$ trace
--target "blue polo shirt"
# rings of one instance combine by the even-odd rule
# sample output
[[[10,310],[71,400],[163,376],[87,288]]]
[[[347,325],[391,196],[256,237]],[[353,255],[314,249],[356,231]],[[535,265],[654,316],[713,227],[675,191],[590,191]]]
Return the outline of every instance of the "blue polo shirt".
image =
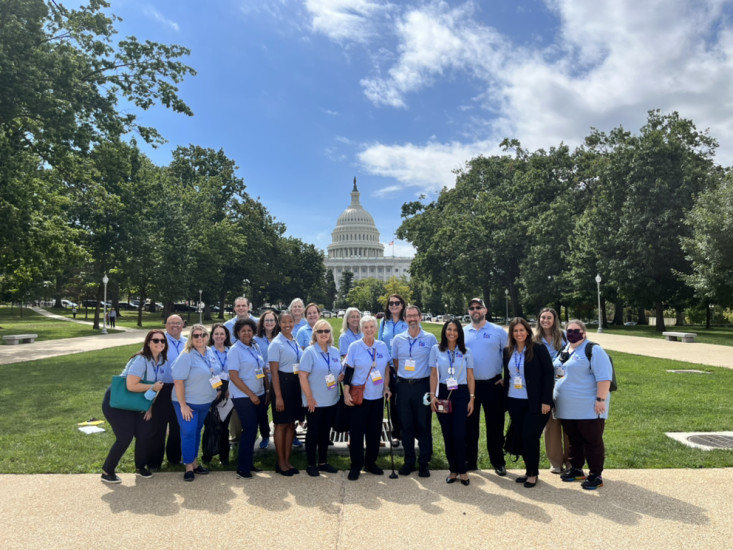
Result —
[[[512,355],[509,359],[508,365],[509,377],[509,386],[507,389],[507,395],[512,398],[519,399],[528,399],[526,384],[525,370],[526,346],[520,353],[515,349]],[[522,382],[522,389],[516,388],[514,383],[516,377],[520,377]]]
[[[298,323],[294,325],[292,332],[292,333],[296,338],[299,331],[299,330],[305,326],[309,326],[305,317],[304,315]]]
[[[269,371],[268,349],[271,342],[264,336],[260,337],[261,336],[254,336],[254,339],[257,343],[260,349],[260,351],[265,361],[268,366]]]
[[[362,332],[356,333],[348,329],[344,333],[340,335],[339,340],[339,352],[342,357],[348,353],[348,349],[351,344],[352,343],[362,338]]]
[[[392,341],[395,336],[403,332],[408,330],[408,325],[403,319],[396,322],[389,320],[386,317],[382,319],[379,329],[378,339],[385,342],[391,355],[392,353]]]
[[[173,380],[184,380],[185,400],[187,404],[201,405],[213,402],[216,397],[217,391],[211,385],[209,380],[213,374],[220,374],[221,369],[211,350],[207,348],[204,356],[198,350],[192,349],[189,353],[184,352],[180,354],[171,368]],[[172,400],[178,402],[177,392],[173,389]]]
[[[350,344],[347,354],[345,364],[354,368],[354,373],[352,379],[352,385],[359,385],[365,384],[364,399],[369,400],[377,400],[383,397],[385,383],[384,380],[387,365],[390,360],[390,355],[385,343],[378,340],[375,340],[373,345],[368,347],[364,342],[362,338]],[[379,372],[381,376],[381,382],[375,383],[369,373],[373,363],[375,363],[374,370]]]
[[[262,396],[265,392],[264,378],[257,378],[256,369],[263,368],[263,374],[266,363],[257,344],[250,346],[245,345],[239,340],[229,349],[227,362],[230,372],[237,372],[239,377],[242,381],[256,396]],[[229,389],[231,398],[250,398],[247,394],[241,390],[234,384],[230,384]]]
[[[439,382],[444,384],[449,377],[449,370],[451,366],[455,369],[454,376],[457,380],[459,385],[467,385],[467,369],[474,369],[473,357],[470,349],[467,348],[465,355],[457,347],[452,354],[448,349],[441,352],[437,343],[431,350],[429,361],[431,368],[438,368]]]
[[[287,373],[293,373],[293,364],[299,363],[303,353],[295,340],[290,340],[285,337],[283,333],[279,333],[272,341],[269,346],[267,352],[269,363],[278,363],[278,370]]]
[[[227,365],[227,361],[228,351],[231,348],[225,348],[225,352],[219,352],[215,347],[211,346],[210,348],[213,354],[221,368],[220,378],[223,380],[228,380],[229,378]]]
[[[234,333],[234,326],[239,318],[236,316],[223,324],[229,330],[230,336],[230,340],[233,342],[238,340]],[[248,317],[256,324],[258,323],[259,319],[251,315]]]
[[[421,327],[420,332],[417,337],[412,338],[407,330],[392,338],[392,358],[400,363],[397,374],[400,377],[408,379],[419,379],[429,377],[430,373],[430,369],[429,360],[432,347],[437,344],[437,339],[433,334],[425,332]],[[405,369],[405,361],[410,358],[415,360],[415,371],[409,371]]]
[[[474,375],[476,380],[489,380],[501,375],[503,371],[503,349],[507,344],[508,337],[506,331],[501,327],[487,321],[478,331],[471,324],[464,328],[465,342],[466,346],[471,349],[474,361]]]
[[[592,361],[587,360],[585,349],[588,343],[587,339],[573,351],[569,359],[563,365],[558,355],[555,359],[554,366],[564,368],[565,375],[561,378],[555,380],[553,395],[555,405],[556,417],[562,419],[585,419],[608,418],[611,392],[607,394],[605,411],[600,417],[595,412],[595,405],[597,393],[597,381],[612,381],[612,365],[606,352],[598,344],[592,349]]]
[[[297,333],[295,338],[301,348],[304,349],[311,345],[311,339],[313,332],[313,327],[306,324],[304,327],[300,328]]]
[[[328,352],[323,352],[318,344],[308,346],[303,353],[300,365],[300,371],[308,373],[308,381],[312,395],[316,402],[318,407],[325,407],[334,405],[338,402],[339,396],[338,382],[329,389],[326,382],[326,377],[330,372],[337,380],[342,370],[339,353],[335,347],[329,345]],[[307,407],[306,393],[301,390],[303,407]]]
[[[140,379],[151,383],[163,379],[159,377],[159,373],[164,373],[167,363],[163,362],[160,356],[157,365],[152,359],[148,359],[141,355],[137,355],[129,360],[121,375],[124,376],[131,375],[139,377]]]
[[[166,332],[166,337],[168,341],[167,359],[168,359],[167,365],[163,375],[162,381],[165,383],[173,383],[173,378],[171,372],[171,368],[181,352],[185,349],[185,344],[187,341],[186,337],[182,336],[177,340],[168,334]]]

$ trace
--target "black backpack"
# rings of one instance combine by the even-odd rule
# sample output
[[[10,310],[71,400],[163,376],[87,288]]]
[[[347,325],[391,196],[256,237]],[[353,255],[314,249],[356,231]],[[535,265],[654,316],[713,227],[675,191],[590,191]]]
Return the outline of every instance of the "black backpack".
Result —
[[[609,359],[611,363],[612,369],[612,377],[609,389],[612,392],[617,391],[618,387],[616,377],[615,368],[613,363],[613,359],[609,355]],[[588,340],[585,350],[585,355],[590,363],[592,356],[592,350],[594,346],[599,345],[596,343]]]

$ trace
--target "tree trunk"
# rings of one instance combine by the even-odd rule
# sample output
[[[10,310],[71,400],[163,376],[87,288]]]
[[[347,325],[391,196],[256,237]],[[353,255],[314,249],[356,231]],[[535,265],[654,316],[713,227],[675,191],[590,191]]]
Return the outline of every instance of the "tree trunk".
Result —
[[[645,325],[647,324],[647,320],[645,312],[645,309],[640,307],[637,311],[637,324],[640,325]]]
[[[706,308],[706,329],[710,329],[711,328],[712,308],[710,304],[708,304]]]
[[[524,314],[519,295],[518,289],[515,285],[510,288],[510,294],[511,308],[513,317],[517,317],[524,318]]]
[[[223,321],[225,318],[224,314],[225,304],[226,292],[224,291],[223,290],[219,299],[219,307],[220,309],[218,313],[218,319]]]
[[[614,317],[612,323],[614,325],[623,326],[624,322],[624,315],[623,317],[624,309],[624,301],[620,299],[615,302],[615,308]]]
[[[665,331],[664,316],[664,310],[662,302],[659,301],[655,303],[656,321],[656,326],[655,330],[660,333]]]
[[[676,319],[675,326],[685,326],[685,324],[684,313],[682,309],[678,308],[677,310],[676,308]]]

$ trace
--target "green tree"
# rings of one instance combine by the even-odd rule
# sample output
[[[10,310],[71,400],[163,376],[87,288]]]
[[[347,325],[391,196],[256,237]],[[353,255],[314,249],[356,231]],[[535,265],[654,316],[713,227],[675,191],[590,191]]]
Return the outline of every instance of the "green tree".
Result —
[[[342,272],[340,279],[336,305],[337,308],[345,308],[349,306],[348,295],[353,287],[354,273],[348,270]]]
[[[399,278],[395,276],[392,276],[384,283],[385,293],[378,299],[380,310],[385,310],[389,296],[395,294],[397,294],[403,297],[406,303],[412,303],[412,290],[409,283],[404,276]]]
[[[333,309],[337,294],[337,290],[333,273],[331,269],[326,269],[325,276],[324,285],[325,297],[326,295],[325,307],[328,309]]]
[[[349,292],[347,298],[348,305],[359,308],[362,311],[371,311],[373,314],[380,310],[379,298],[386,292],[384,283],[375,278],[366,278],[357,281]]]

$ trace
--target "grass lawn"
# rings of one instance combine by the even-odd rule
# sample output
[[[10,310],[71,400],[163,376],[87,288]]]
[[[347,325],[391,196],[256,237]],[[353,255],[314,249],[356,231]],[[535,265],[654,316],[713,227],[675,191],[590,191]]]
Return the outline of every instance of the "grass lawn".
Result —
[[[11,313],[11,307],[0,307],[0,335],[6,335],[32,333],[38,335],[37,341],[51,340],[100,334],[100,330],[94,330],[92,326],[52,319],[38,314],[30,309],[24,308],[21,313],[18,307],[13,308]],[[108,332],[116,332],[110,328]],[[48,310],[56,313],[56,310]]]
[[[696,342],[729,346],[733,346],[733,327],[722,327],[718,326],[707,329],[703,325],[692,326],[674,327],[668,327],[666,331],[685,332],[697,333]],[[638,325],[636,326],[622,326],[624,327],[612,326],[603,329],[607,333],[629,336],[648,337],[646,338],[661,339],[665,338],[660,333],[655,330],[656,327],[647,325]],[[589,326],[589,331],[594,332],[595,328]]]
[[[76,423],[94,417],[103,419],[101,408],[102,397],[112,375],[120,373],[126,361],[140,346],[136,345],[16,364],[0,366],[3,383],[0,389],[0,408],[11,413],[0,416],[0,473],[97,473],[114,439],[108,424],[102,426],[109,431],[102,434],[86,435],[77,430]],[[605,435],[608,468],[733,467],[733,451],[704,451],[688,448],[665,437],[664,431],[716,431],[733,429],[733,401],[729,396],[733,381],[733,370],[711,367],[708,375],[668,374],[665,369],[701,368],[687,363],[613,353],[620,389],[613,395]],[[434,468],[447,469],[439,423],[434,419]],[[125,455],[119,469],[123,472],[134,472],[131,448]],[[274,468],[275,454],[271,447],[258,464],[267,468]],[[348,457],[333,454],[332,463],[342,469],[348,469]],[[490,468],[483,441],[478,465],[483,468]],[[293,456],[296,467],[305,467],[305,453],[296,452]],[[389,467],[389,453],[380,455],[380,466]],[[542,468],[550,467],[543,455]],[[397,457],[397,467],[401,466],[401,457]],[[215,458],[213,468],[220,468]]]

